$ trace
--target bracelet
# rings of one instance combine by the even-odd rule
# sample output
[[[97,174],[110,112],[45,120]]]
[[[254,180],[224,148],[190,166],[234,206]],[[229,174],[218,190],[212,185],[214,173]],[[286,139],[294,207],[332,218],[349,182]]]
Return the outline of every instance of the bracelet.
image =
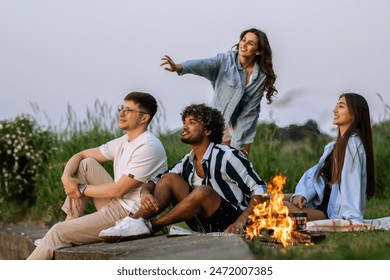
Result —
[[[82,196],[84,196],[85,189],[86,189],[88,185],[85,183],[86,184],[79,185],[78,188],[79,191]]]

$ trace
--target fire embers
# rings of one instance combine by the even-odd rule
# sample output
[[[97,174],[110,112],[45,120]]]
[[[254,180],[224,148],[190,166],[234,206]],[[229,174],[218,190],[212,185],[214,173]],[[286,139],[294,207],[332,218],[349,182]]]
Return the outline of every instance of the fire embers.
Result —
[[[283,203],[284,195],[282,191],[286,181],[286,176],[277,175],[268,183],[268,191],[271,197],[263,203],[258,204],[254,207],[253,214],[249,216],[250,220],[249,224],[246,228],[247,238],[252,239],[257,236],[274,239],[282,243],[284,247],[291,246],[294,244],[294,239],[292,233],[295,227],[295,224],[293,220],[289,215],[288,208]]]

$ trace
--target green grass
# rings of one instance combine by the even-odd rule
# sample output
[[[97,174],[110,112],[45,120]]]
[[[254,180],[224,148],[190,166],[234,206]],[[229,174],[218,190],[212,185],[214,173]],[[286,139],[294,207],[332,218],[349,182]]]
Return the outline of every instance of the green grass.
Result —
[[[325,240],[311,246],[301,244],[289,247],[276,247],[262,243],[256,238],[246,241],[257,259],[270,260],[357,260],[390,260],[390,233],[387,231],[369,231],[367,232],[354,232],[332,233],[325,233]]]

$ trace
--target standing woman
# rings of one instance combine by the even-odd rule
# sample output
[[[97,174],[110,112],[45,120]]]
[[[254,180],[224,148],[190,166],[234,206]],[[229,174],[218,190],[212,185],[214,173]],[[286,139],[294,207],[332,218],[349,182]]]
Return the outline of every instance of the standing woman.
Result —
[[[274,86],[276,78],[273,68],[271,48],[265,33],[255,28],[251,28],[242,32],[240,36],[240,41],[230,51],[218,54],[212,58],[188,60],[180,64],[175,64],[173,60],[166,54],[160,66],[167,65],[164,69],[172,72],[176,72],[180,75],[189,74],[193,74],[201,76],[209,80],[213,86],[214,94],[211,105],[215,108],[221,111],[227,125],[224,132],[223,143],[232,146],[241,151],[247,156],[249,155],[250,147],[254,140],[256,133],[257,120],[259,119],[261,100],[265,91],[268,105],[272,102],[272,97],[278,92]]]
[[[306,171],[296,187],[295,193],[292,195],[291,202],[286,204],[291,212],[305,211],[308,215],[308,220],[333,219],[342,219],[361,224],[363,220],[366,204],[366,197],[374,196],[375,184],[374,161],[369,108],[367,102],[362,96],[355,93],[346,93],[341,95],[334,110],[333,124],[338,125],[338,135],[336,140],[325,146],[323,154],[318,164]]]

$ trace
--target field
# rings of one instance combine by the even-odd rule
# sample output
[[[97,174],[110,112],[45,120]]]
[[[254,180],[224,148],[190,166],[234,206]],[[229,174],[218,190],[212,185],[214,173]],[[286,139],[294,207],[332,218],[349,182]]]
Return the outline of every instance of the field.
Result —
[[[71,109],[69,114],[66,129],[61,129],[54,127],[49,127],[42,138],[38,142],[48,141],[56,149],[45,148],[46,154],[41,154],[42,167],[29,182],[22,191],[23,196],[17,193],[13,194],[11,189],[2,187],[6,185],[3,180],[0,198],[0,221],[7,222],[25,221],[43,224],[49,226],[66,218],[60,209],[64,198],[64,194],[60,179],[65,162],[76,152],[89,147],[95,147],[121,134],[116,128],[116,117],[110,118],[111,110],[103,105],[96,103],[87,120],[79,121],[74,118]],[[272,123],[259,123],[256,140],[252,146],[250,159],[255,169],[266,182],[277,174],[287,175],[287,182],[283,192],[291,193],[299,179],[306,169],[315,164],[321,155],[325,144],[331,140],[329,136],[321,134],[314,122],[309,122],[302,126],[293,125],[285,128],[280,128]],[[390,259],[390,231],[371,231],[369,232],[334,233],[326,233],[326,240],[312,246],[301,245],[285,248],[265,246],[257,240],[247,241],[256,257],[262,259]],[[390,140],[390,120],[385,120],[373,126],[376,167],[377,191],[375,196],[368,201],[365,218],[369,219],[390,216],[390,188],[389,184],[390,148],[387,144]],[[181,142],[178,132],[166,132],[162,133],[158,131],[162,117],[152,124],[152,130],[158,134],[166,150],[170,167],[189,151],[189,147]],[[8,176],[3,170],[2,180]],[[106,164],[107,169],[111,169],[111,164]],[[0,128],[5,128],[3,123]],[[93,211],[92,207],[87,211]]]

